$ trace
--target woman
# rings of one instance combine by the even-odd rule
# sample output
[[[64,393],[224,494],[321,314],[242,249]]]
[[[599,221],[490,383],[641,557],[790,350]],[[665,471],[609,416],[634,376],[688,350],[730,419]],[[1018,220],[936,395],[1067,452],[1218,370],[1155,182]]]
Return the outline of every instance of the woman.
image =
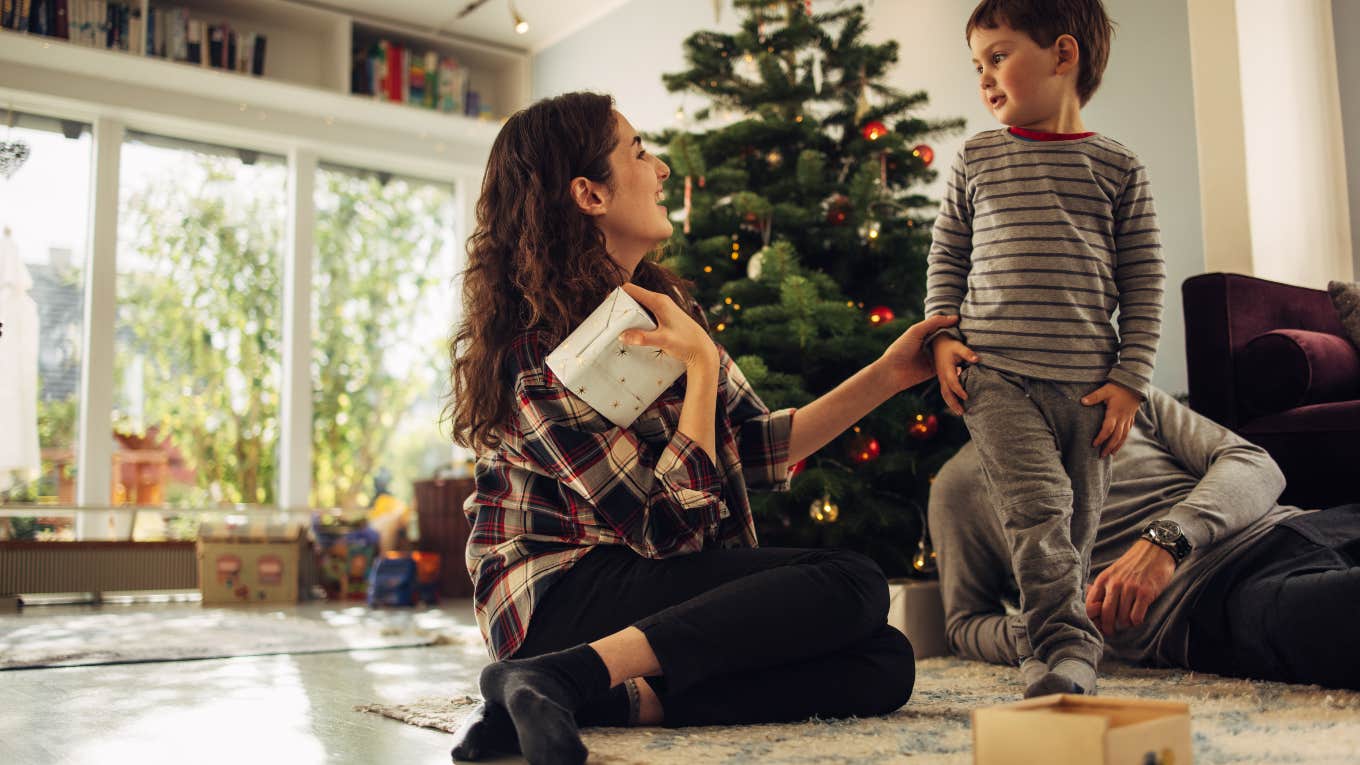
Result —
[[[485,703],[458,733],[453,756],[471,760],[496,751],[522,751],[531,764],[585,761],[578,725],[746,723],[888,713],[907,702],[914,682],[913,650],[901,633],[886,625],[887,587],[880,569],[861,554],[829,550],[758,549],[746,489],[785,489],[790,468],[893,394],[934,375],[920,340],[953,318],[936,317],[912,327],[875,362],[805,409],[769,412],[730,357],[712,341],[682,280],[646,258],[673,230],[660,199],[669,168],[644,150],[640,138],[606,95],[574,93],[538,102],[507,120],[490,153],[464,280],[464,321],[451,345],[454,355],[452,420],[458,441],[479,450],[475,494],[465,506],[472,526],[467,552],[479,624],[495,659],[479,679]],[[655,316],[656,331],[624,333],[623,343],[655,347],[684,363],[686,373],[628,428],[617,428],[566,389],[545,364],[546,355],[619,284]]]

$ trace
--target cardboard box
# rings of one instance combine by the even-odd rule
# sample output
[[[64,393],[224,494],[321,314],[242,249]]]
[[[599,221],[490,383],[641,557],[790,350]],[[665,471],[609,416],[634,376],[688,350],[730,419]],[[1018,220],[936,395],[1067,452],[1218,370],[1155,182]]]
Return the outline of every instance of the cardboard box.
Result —
[[[1185,703],[1100,696],[1051,695],[972,711],[975,765],[1029,765],[1034,762],[1049,765],[1189,765],[1192,761],[1189,705]]]
[[[892,579],[889,583],[890,605],[888,615],[888,623],[904,633],[910,641],[917,659],[921,659],[950,654],[946,637],[943,605],[937,580]]]
[[[294,603],[298,601],[299,553],[303,544],[302,527],[298,523],[229,525],[204,523],[200,528],[197,546],[199,588],[205,605],[236,603],[260,603],[265,604]]]

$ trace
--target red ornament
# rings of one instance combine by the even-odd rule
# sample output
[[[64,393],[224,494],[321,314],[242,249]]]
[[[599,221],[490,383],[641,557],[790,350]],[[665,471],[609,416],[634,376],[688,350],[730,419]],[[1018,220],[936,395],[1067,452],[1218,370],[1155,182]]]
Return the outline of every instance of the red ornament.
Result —
[[[929,145],[921,144],[914,147],[912,152],[913,156],[919,158],[925,166],[930,166],[933,161],[935,153]]]
[[[840,226],[848,221],[850,206],[850,201],[848,197],[843,194],[833,194],[825,200],[823,204],[826,214],[826,219],[829,224]]]
[[[871,462],[879,457],[881,450],[879,442],[871,436],[860,434],[851,439],[850,446],[850,456],[853,461],[861,464]]]
[[[875,141],[888,133],[888,129],[885,124],[877,120],[868,122],[864,125],[861,132],[865,139],[871,141]]]
[[[806,459],[797,462],[789,467],[788,476],[791,479],[796,476],[804,470],[806,466]]]
[[[931,438],[937,434],[939,427],[939,422],[937,416],[933,414],[928,415],[916,414],[914,420],[915,420],[909,428],[909,435],[914,439],[923,441]]]
[[[871,324],[879,325],[893,321],[895,317],[894,311],[886,306],[879,306],[870,310],[868,314],[868,319]]]

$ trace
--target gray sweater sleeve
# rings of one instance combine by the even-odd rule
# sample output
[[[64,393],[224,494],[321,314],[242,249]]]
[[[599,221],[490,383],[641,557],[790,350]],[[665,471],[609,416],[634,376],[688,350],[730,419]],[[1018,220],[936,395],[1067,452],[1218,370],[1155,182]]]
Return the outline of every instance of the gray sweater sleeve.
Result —
[[[927,260],[927,289],[924,314],[928,316],[939,314],[958,315],[966,293],[968,275],[971,265],[973,209],[967,193],[966,162],[962,149],[953,162],[940,211],[933,228],[932,241]],[[963,336],[956,326],[939,330],[926,339],[926,346],[937,334],[944,333],[961,340]]]
[[[947,641],[952,652],[962,658],[1005,664],[1017,664],[1018,656],[1008,625],[1004,602],[1012,590],[1009,560],[998,519],[993,511],[982,480],[981,468],[974,445],[970,441],[938,473],[932,485],[928,503],[928,523],[937,554]]]
[[[1191,474],[1200,477],[1197,485],[1186,497],[1171,508],[1166,517],[1178,523],[1193,546],[1199,551],[1221,541],[1246,528],[1272,510],[1285,487],[1285,478],[1277,465],[1264,449],[1249,442],[1176,401],[1169,395],[1153,387],[1145,407],[1161,441]]]
[[[1131,389],[1145,397],[1151,382],[1157,346],[1160,338],[1164,296],[1165,268],[1160,242],[1158,222],[1145,168],[1139,163],[1130,170],[1115,213],[1114,239],[1115,249],[1114,279],[1119,295],[1119,348],[1118,361],[1108,374],[1108,379]]]

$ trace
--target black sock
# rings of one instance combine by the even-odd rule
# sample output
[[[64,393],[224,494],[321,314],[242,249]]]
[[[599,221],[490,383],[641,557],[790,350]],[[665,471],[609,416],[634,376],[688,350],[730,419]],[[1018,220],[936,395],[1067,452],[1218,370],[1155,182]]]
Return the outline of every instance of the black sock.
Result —
[[[495,754],[519,753],[520,749],[514,725],[507,711],[497,703],[483,703],[477,707],[464,719],[455,735],[455,739],[450,756],[456,760],[476,761]]]
[[[579,727],[605,726],[610,727],[622,727],[636,724],[636,720],[632,717],[630,696],[626,682],[607,691],[604,695],[598,696],[586,702],[576,710],[575,718]]]
[[[574,715],[577,709],[591,699],[605,694],[610,688],[609,671],[597,653],[586,644],[570,649],[527,659],[497,662],[484,668],[479,682],[486,702],[498,704],[507,710],[513,722],[522,752],[531,765],[584,763],[587,751],[581,740]]]

